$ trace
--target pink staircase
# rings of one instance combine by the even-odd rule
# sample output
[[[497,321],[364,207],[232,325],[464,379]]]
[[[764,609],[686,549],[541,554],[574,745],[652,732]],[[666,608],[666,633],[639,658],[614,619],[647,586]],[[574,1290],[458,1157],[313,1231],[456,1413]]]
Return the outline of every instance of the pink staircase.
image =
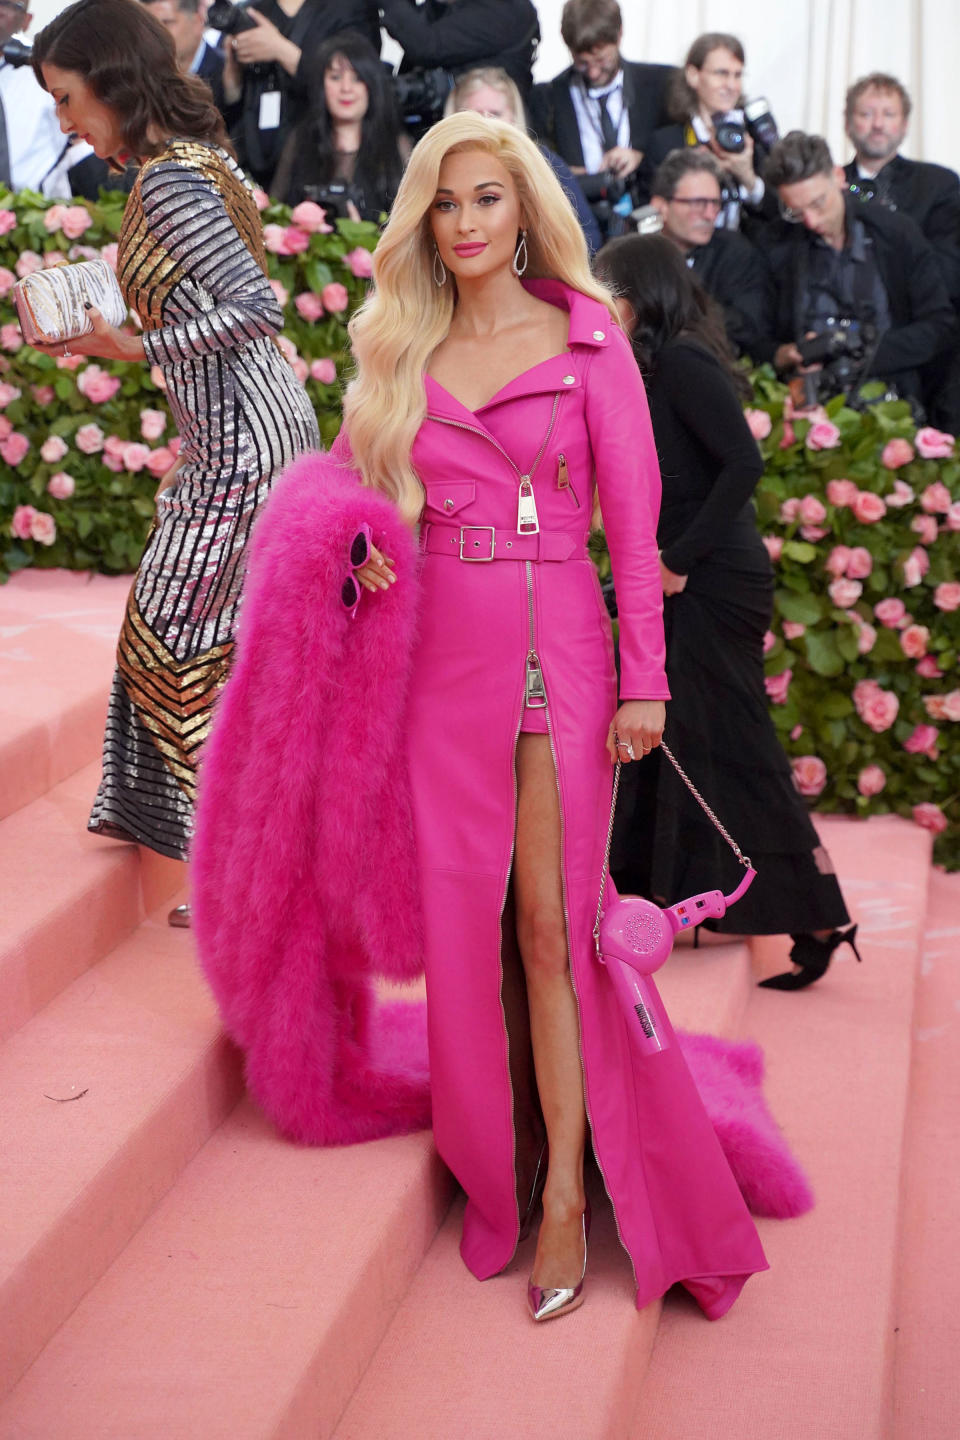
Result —
[[[862,928],[864,966],[843,951],[822,983],[796,996],[756,990],[754,977],[783,967],[782,941],[678,951],[663,974],[663,991],[678,1027],[758,1038],[767,1052],[769,1101],[816,1187],[818,1208],[800,1221],[761,1223],[772,1272],[751,1281],[729,1318],[710,1326],[682,1296],[635,1312],[629,1267],[601,1193],[597,1194],[585,1309],[560,1324],[534,1328],[522,1307],[531,1240],[505,1275],[478,1286],[457,1256],[461,1206],[426,1134],[330,1151],[285,1145],[243,1095],[239,1058],[224,1037],[193,960],[191,935],[167,928],[164,913],[183,883],[182,867],[85,834],[83,827],[96,776],[105,698],[127,582],[35,571],[0,589],[0,1320],[0,1440],[480,1440],[553,1435],[562,1440],[698,1440],[726,1431],[742,1440],[947,1440],[960,1433],[955,1317],[960,1005],[960,879],[931,871],[927,834],[900,820],[823,821],[822,829]]]

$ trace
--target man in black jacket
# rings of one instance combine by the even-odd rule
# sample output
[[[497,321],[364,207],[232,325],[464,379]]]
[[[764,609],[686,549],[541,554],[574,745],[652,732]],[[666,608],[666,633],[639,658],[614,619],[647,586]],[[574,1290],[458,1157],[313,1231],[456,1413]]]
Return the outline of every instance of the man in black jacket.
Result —
[[[773,233],[768,255],[776,288],[775,333],[754,358],[771,360],[780,372],[796,371],[804,362],[796,343],[807,337],[841,329],[858,332],[867,344],[863,375],[884,378],[903,395],[920,399],[919,370],[947,343],[953,324],[953,313],[934,251],[911,219],[878,205],[863,205],[850,196],[844,171],[835,165],[823,138],[793,131],[774,147],[767,164],[766,181],[777,193],[785,223]]]
[[[772,281],[765,257],[738,231],[716,229],[716,220],[722,206],[721,171],[717,160],[705,149],[689,147],[672,151],[654,173],[651,202],[663,220],[663,233],[678,247],[697,279],[722,308],[727,335],[738,354],[754,357],[773,331]]]
[[[206,8],[199,0],[144,0],[152,15],[169,31],[176,47],[178,67],[186,74],[195,74],[206,81],[211,90],[215,104],[223,115],[226,109],[222,77],[224,65],[224,55],[204,40]]]
[[[476,67],[497,66],[505,69],[525,97],[531,92],[533,59],[540,32],[536,9],[531,0],[427,0],[419,7],[410,0],[379,0],[384,28],[404,49],[400,73],[415,69],[443,69],[455,75]]]
[[[575,172],[594,174],[606,171],[627,182],[638,170],[649,135],[666,121],[665,90],[674,68],[668,65],[636,63],[623,59],[620,50],[623,20],[617,0],[567,0],[562,13],[561,32],[574,64],[548,82],[535,86],[530,101],[530,125],[542,142],[559,153]]]

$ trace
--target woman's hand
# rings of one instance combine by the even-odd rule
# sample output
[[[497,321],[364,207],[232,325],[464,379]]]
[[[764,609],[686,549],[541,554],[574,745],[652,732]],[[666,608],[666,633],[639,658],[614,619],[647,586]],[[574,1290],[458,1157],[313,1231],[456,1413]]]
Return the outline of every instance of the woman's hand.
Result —
[[[156,503],[163,491],[173,486],[177,474],[180,468],[180,462],[178,461],[164,473],[159,482],[154,498]]]
[[[359,582],[369,591],[387,590],[397,579],[394,569],[395,562],[381,553],[375,546],[371,546],[370,557],[366,564],[355,572]]]
[[[243,30],[233,37],[229,47],[233,55],[240,64],[277,62],[291,75],[295,74],[301,57],[301,49],[284,37],[276,26],[255,9],[249,8],[244,12],[255,22],[255,28]]]
[[[660,563],[661,582],[664,595],[669,596],[679,593],[686,587],[688,575],[679,575],[667,568],[661,558]]]
[[[35,344],[32,348],[54,356],[81,355],[116,361],[142,362],[146,358],[142,337],[138,334],[117,328],[106,322],[100,312],[92,307],[88,307],[87,313],[93,327],[92,332],[67,341],[47,345]]]
[[[632,759],[638,760],[660,744],[665,722],[665,705],[663,701],[647,700],[633,700],[622,703],[609,727],[606,748],[613,764],[619,758],[625,765]]]

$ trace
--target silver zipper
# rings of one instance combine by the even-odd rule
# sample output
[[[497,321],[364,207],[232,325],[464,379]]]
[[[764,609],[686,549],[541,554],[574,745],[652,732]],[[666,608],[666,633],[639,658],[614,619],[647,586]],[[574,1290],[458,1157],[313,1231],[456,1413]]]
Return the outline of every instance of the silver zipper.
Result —
[[[494,436],[484,429],[434,414],[428,413],[426,419],[476,434],[487,440],[497,448],[507,461],[519,481],[521,489],[525,484],[529,485],[541,462],[553,433],[555,427],[561,396],[559,392],[554,397],[550,422],[537,455],[527,474],[522,474],[504,448]]]

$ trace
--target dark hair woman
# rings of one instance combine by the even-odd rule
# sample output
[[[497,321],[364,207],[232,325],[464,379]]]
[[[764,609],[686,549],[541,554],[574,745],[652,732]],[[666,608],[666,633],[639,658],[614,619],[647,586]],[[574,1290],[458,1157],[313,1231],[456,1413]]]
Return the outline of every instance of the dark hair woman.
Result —
[[[791,958],[798,969],[762,983],[781,989],[799,989],[824,973],[834,949],[856,932],[839,930],[849,919],[833,869],[794,786],[789,765],[769,716],[763,669],[763,638],[771,622],[773,583],[771,562],[757,531],[751,496],[762,473],[762,461],[738,400],[739,376],[713,305],[690,274],[678,249],[663,236],[626,236],[609,243],[598,255],[597,273],[618,295],[618,307],[645,380],[663,484],[659,527],[669,683],[667,738],[682,763],[752,860],[758,872],[751,889],[726,918],[706,924],[719,931],[793,935]],[[737,863],[671,768],[655,753],[625,772],[612,867],[618,888],[668,903],[719,886],[732,889]]]
[[[297,454],[320,445],[310,401],[274,341],[283,316],[268,282],[260,219],[252,192],[228,151],[222,123],[204,84],[178,70],[172,36],[144,7],[126,0],[77,0],[39,34],[33,52],[36,75],[55,100],[62,130],[88,140],[98,157],[119,164],[131,155],[140,165],[118,238],[117,275],[126,300],[142,322],[142,334],[114,328],[91,310],[92,332],[48,350],[158,366],[181,441],[177,462],[159,482],[156,518],[128,601],[107,721],[102,779],[88,827],[98,833],[135,840],[165,855],[184,859],[191,834],[198,752],[209,730],[214,698],[227,677],[249,529],[276,476]]]
[[[400,121],[390,77],[370,43],[358,33],[345,32],[326,41],[312,56],[311,71],[320,82],[314,85],[311,113],[290,132],[274,177],[273,194],[293,206],[306,198],[330,205],[329,186],[344,187],[341,214],[376,221],[390,209],[411,148]]]

